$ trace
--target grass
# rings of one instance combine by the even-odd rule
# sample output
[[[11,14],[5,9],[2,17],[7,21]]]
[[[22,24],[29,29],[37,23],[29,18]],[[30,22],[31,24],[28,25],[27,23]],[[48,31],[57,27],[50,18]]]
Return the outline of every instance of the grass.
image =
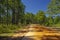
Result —
[[[15,34],[16,33],[4,33],[0,34],[0,36],[11,36]]]
[[[5,24],[1,25],[0,23],[0,36],[11,36],[16,33],[14,33],[14,32],[19,30],[23,28],[21,25],[13,25],[11,24],[7,25]]]
[[[59,23],[57,24],[55,25],[59,27],[60,27],[60,23]]]
[[[59,27],[60,29],[60,23],[56,23],[58,24],[54,24],[53,27]]]

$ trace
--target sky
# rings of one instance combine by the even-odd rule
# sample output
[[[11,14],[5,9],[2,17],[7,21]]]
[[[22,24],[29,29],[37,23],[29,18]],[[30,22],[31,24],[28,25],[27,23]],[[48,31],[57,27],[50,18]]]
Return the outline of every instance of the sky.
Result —
[[[40,10],[45,11],[47,10],[48,6],[48,5],[50,2],[50,0],[22,0],[22,1],[25,6],[25,12],[36,13]]]

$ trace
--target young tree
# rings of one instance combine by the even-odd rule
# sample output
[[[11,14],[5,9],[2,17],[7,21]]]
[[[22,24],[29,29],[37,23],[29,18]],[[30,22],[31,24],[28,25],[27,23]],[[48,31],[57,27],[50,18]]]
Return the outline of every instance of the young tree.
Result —
[[[60,22],[60,16],[55,16],[54,21],[55,25],[56,24]]]
[[[37,11],[39,12],[35,15],[35,19],[37,23],[44,24],[45,22],[45,17],[46,17],[44,12],[42,11]]]
[[[34,14],[30,13],[26,13],[25,16],[25,22],[26,24],[33,23],[34,23],[35,19],[34,21]]]

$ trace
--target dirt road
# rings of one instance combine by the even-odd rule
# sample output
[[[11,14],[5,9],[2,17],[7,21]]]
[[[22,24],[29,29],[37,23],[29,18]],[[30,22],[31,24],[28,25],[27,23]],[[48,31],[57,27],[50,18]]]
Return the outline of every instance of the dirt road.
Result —
[[[55,31],[51,29],[46,28],[46,27],[34,24],[31,24],[31,25],[27,27],[28,28],[23,30],[26,32],[18,34],[17,34],[13,36],[17,37],[21,36],[22,38],[19,40],[48,40],[46,39],[53,40],[60,40],[60,33],[58,33]]]

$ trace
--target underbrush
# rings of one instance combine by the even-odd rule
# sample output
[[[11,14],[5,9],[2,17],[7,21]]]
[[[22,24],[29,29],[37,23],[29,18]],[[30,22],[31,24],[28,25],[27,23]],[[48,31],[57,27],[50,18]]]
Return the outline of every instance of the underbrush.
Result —
[[[60,24],[56,24],[52,26],[59,27],[60,27]]]
[[[5,33],[12,33],[16,31],[17,30],[23,28],[19,25],[14,25],[10,24],[8,25],[4,24],[0,24],[0,34]]]

